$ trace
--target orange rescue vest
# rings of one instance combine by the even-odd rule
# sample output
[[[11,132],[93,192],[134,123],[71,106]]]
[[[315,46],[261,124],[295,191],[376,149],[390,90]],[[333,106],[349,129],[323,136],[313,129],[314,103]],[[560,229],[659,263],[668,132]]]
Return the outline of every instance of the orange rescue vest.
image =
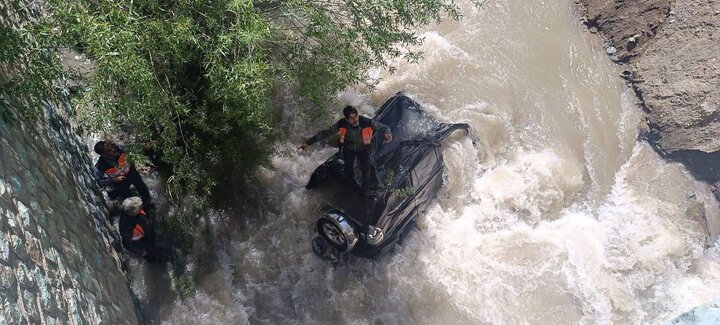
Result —
[[[138,224],[133,228],[132,233],[132,239],[133,241],[137,241],[141,239],[145,236],[145,232],[143,227]],[[146,216],[144,210],[140,210],[139,214],[143,216],[144,217]]]
[[[117,166],[108,169],[103,172],[109,177],[114,178],[120,176],[125,176],[129,173],[130,169],[130,164],[127,160],[127,157],[125,153],[121,153],[119,157],[118,156]]]
[[[361,135],[363,142],[363,144],[367,146],[371,144],[373,135],[372,120],[369,119],[362,116],[359,117],[359,122],[361,129]],[[339,129],[338,128],[339,139],[340,145],[344,144],[344,142],[348,127],[351,127],[350,123],[345,119],[341,119],[338,123]]]

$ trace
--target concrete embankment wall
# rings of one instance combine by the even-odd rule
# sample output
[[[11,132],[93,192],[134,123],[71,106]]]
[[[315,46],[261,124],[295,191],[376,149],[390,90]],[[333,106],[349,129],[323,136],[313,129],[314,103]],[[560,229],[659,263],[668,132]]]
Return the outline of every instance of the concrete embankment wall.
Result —
[[[65,119],[68,108],[56,105],[44,106],[45,116],[40,123],[32,123],[0,119],[0,324],[137,324],[138,318],[126,277],[121,269],[119,256],[113,247],[117,240],[91,173],[92,162],[89,156],[90,150]]]

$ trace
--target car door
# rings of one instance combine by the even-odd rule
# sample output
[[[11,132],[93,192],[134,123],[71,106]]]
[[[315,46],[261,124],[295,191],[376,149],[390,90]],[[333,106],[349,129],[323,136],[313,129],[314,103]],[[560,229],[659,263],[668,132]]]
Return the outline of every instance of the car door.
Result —
[[[400,220],[404,219],[406,214],[414,208],[413,192],[414,188],[409,175],[405,174],[406,175],[400,182],[396,188],[389,193],[384,211],[378,223],[379,225],[383,225],[384,231],[391,231]]]
[[[442,185],[442,157],[438,147],[432,147],[416,165],[411,174],[412,182],[415,187],[415,206],[420,213],[425,210],[430,200],[436,196]]]

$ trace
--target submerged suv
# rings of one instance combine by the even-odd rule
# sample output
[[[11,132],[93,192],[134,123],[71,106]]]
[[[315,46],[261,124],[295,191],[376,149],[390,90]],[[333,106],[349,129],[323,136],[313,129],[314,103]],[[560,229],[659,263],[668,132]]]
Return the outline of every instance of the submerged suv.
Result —
[[[467,133],[470,127],[466,124],[451,124],[439,123],[427,114],[420,105],[402,93],[398,93],[383,104],[373,119],[390,127],[393,135],[393,142],[383,143],[383,134],[375,133],[373,140],[374,158],[376,163],[378,184],[371,193],[359,193],[356,184],[348,184],[342,180],[343,161],[341,152],[336,153],[314,171],[306,187],[321,195],[328,206],[317,221],[317,229],[320,236],[313,241],[313,248],[317,254],[331,259],[339,252],[350,252],[357,256],[372,257],[385,251],[405,236],[414,225],[414,218],[426,208],[442,187],[443,158],[439,142],[456,130],[463,130]],[[354,175],[362,175],[358,170]]]

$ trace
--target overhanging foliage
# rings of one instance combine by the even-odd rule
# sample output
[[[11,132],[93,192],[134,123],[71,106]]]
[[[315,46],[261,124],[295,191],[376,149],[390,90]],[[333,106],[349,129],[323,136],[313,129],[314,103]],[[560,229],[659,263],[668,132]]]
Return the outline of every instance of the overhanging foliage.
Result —
[[[4,83],[0,95],[7,99],[21,93],[49,96],[39,90],[53,81],[71,82],[78,94],[73,97],[80,121],[90,131],[107,131],[122,127],[133,131],[149,153],[155,154],[170,180],[172,192],[178,194],[209,193],[218,179],[223,179],[237,171],[248,172],[265,161],[273,137],[274,117],[268,98],[277,81],[296,86],[299,96],[309,99],[321,107],[343,87],[360,82],[372,84],[366,73],[371,66],[388,67],[388,59],[400,57],[413,61],[421,56],[411,48],[422,41],[412,30],[442,17],[459,18],[457,4],[448,0],[384,1],[325,0],[321,1],[163,0],[80,0],[76,1],[48,0],[44,6],[21,18],[22,28],[3,25],[0,35],[4,43],[0,65],[20,63],[33,68],[16,72],[10,83]],[[81,52],[95,63],[92,72],[61,71],[56,56],[60,50]],[[10,1],[1,8],[12,16],[21,12],[19,1]]]

